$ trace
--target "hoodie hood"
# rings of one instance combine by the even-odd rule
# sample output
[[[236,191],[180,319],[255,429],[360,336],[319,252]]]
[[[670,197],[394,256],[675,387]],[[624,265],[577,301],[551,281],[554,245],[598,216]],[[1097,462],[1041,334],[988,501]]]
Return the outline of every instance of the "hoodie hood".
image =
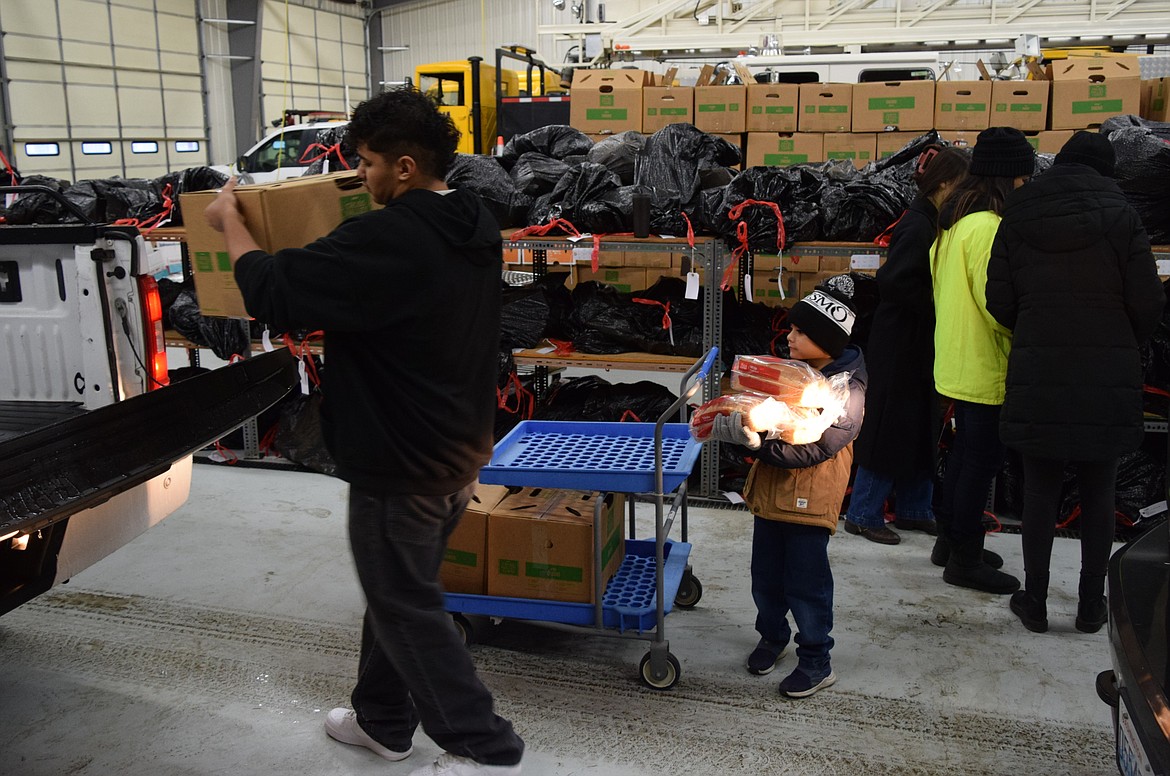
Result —
[[[476,195],[467,190],[459,189],[441,193],[425,189],[414,189],[387,203],[386,210],[402,207],[409,209],[414,217],[432,226],[436,234],[474,264],[482,266],[499,261],[502,242],[501,232],[497,222]]]
[[[1127,208],[1128,203],[1116,182],[1101,175],[1089,166],[1077,163],[1066,163],[1053,166],[1040,177],[1011,193],[1005,202],[1002,227],[1013,229],[1028,246],[1051,252],[1064,252],[1076,250],[1096,241],[1100,235],[1108,233]]]

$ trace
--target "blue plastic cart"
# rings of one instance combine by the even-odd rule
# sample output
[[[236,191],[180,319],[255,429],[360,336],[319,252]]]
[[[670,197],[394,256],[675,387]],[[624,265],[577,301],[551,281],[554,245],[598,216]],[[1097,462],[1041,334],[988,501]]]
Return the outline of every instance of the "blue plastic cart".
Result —
[[[715,346],[683,375],[679,398],[653,423],[593,423],[554,421],[523,421],[496,444],[492,460],[480,473],[481,483],[492,484],[629,493],[629,536],[635,535],[633,494],[650,494],[655,508],[655,534],[653,540],[628,538],[623,562],[603,591],[600,574],[595,574],[594,604],[450,593],[446,597],[446,607],[469,642],[472,630],[465,615],[527,620],[562,629],[649,640],[650,648],[639,664],[643,683],[658,690],[675,686],[682,671],[665,638],[664,618],[676,606],[689,609],[699,602],[703,589],[688,563],[691,546],[686,540],[687,480],[699,456],[702,445],[690,436],[684,405],[700,389],[719,355]],[[594,519],[594,568],[601,569],[603,499],[596,499]],[[682,542],[668,539],[676,515],[680,515]],[[679,422],[666,422],[676,416]]]

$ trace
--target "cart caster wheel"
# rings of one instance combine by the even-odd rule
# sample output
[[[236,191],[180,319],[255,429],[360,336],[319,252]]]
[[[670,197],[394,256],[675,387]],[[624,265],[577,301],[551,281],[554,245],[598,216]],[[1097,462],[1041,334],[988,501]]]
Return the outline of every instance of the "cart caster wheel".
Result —
[[[456,629],[463,641],[464,645],[470,647],[473,642],[473,629],[470,622],[465,616],[460,613],[452,613],[451,616]]]
[[[666,652],[667,666],[666,674],[661,678],[655,678],[651,675],[650,662],[651,653],[647,652],[641,661],[640,666],[640,672],[643,683],[652,689],[670,689],[676,684],[681,674],[681,667],[676,657],[670,652]]]
[[[697,605],[702,598],[703,588],[699,579],[691,574],[688,574],[683,577],[675,598],[675,605],[683,609],[691,609]]]

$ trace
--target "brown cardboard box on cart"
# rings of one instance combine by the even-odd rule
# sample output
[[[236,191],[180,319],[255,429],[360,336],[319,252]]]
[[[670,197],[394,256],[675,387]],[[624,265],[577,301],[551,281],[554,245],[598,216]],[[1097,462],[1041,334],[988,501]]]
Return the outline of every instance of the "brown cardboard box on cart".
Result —
[[[911,80],[907,81],[875,82],[858,84],[853,87],[852,106],[852,132],[880,132],[891,126],[900,131],[930,130],[933,126],[935,102],[935,82],[931,80]]]
[[[347,171],[324,175],[306,176],[272,183],[240,186],[234,191],[250,232],[263,251],[272,252],[286,248],[301,247],[325,235],[347,218],[379,208],[354,172]],[[218,195],[214,190],[180,193],[180,202],[183,211],[187,245],[200,309],[205,316],[237,318],[249,318],[235,280],[223,235],[207,225],[202,213]]]
[[[504,498],[488,517],[488,561],[487,590],[489,595],[552,600],[592,604],[595,573],[600,574],[602,590],[620,566],[624,557],[624,495],[608,494],[601,513],[602,527],[601,570],[594,571],[594,507],[601,494],[551,489],[526,489]]]
[[[1137,60],[1132,58],[1104,57],[1077,57],[1055,62],[1048,66],[1048,73],[1052,81],[1052,90],[1049,129],[1080,129],[1092,127],[1113,116],[1140,113],[1141,80]]]
[[[992,81],[938,81],[935,86],[934,128],[939,129],[968,130],[980,130],[988,128],[991,112]]]
[[[641,131],[643,115],[642,92],[650,74],[640,70],[578,70],[574,74],[571,92],[570,125],[587,134],[617,133],[629,130]]]
[[[799,86],[799,107],[798,128],[799,132],[845,132],[852,131],[852,98],[854,85],[835,83],[824,84],[818,83],[806,83]]]
[[[799,84],[767,84],[749,83],[746,88],[746,96],[747,110],[745,127],[747,132],[795,132],[798,128]]]
[[[1009,126],[1028,132],[1043,131],[1047,127],[1051,82],[1047,80],[1013,81],[992,81],[992,88],[990,126]]]
[[[482,595],[486,593],[487,543],[487,519],[489,514],[510,491],[506,486],[477,483],[472,498],[458,524],[450,536],[440,569],[440,579],[446,592]]]
[[[824,161],[823,135],[819,133],[765,133],[753,132],[747,134],[747,149],[745,157],[745,167],[760,166],[786,166],[794,164]]]
[[[866,133],[852,132],[850,133],[824,133],[823,138],[823,149],[825,159],[829,161],[838,160],[847,160],[852,161],[856,168],[861,168],[875,159],[876,153],[876,133]]]

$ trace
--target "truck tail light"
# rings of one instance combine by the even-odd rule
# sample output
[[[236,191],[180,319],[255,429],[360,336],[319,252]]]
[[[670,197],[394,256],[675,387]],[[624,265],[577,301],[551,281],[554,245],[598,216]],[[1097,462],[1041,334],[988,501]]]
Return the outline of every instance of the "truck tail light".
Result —
[[[167,358],[163,325],[162,304],[157,282],[152,276],[140,276],[138,280],[145,334],[145,357],[150,373],[149,390],[169,385]]]

